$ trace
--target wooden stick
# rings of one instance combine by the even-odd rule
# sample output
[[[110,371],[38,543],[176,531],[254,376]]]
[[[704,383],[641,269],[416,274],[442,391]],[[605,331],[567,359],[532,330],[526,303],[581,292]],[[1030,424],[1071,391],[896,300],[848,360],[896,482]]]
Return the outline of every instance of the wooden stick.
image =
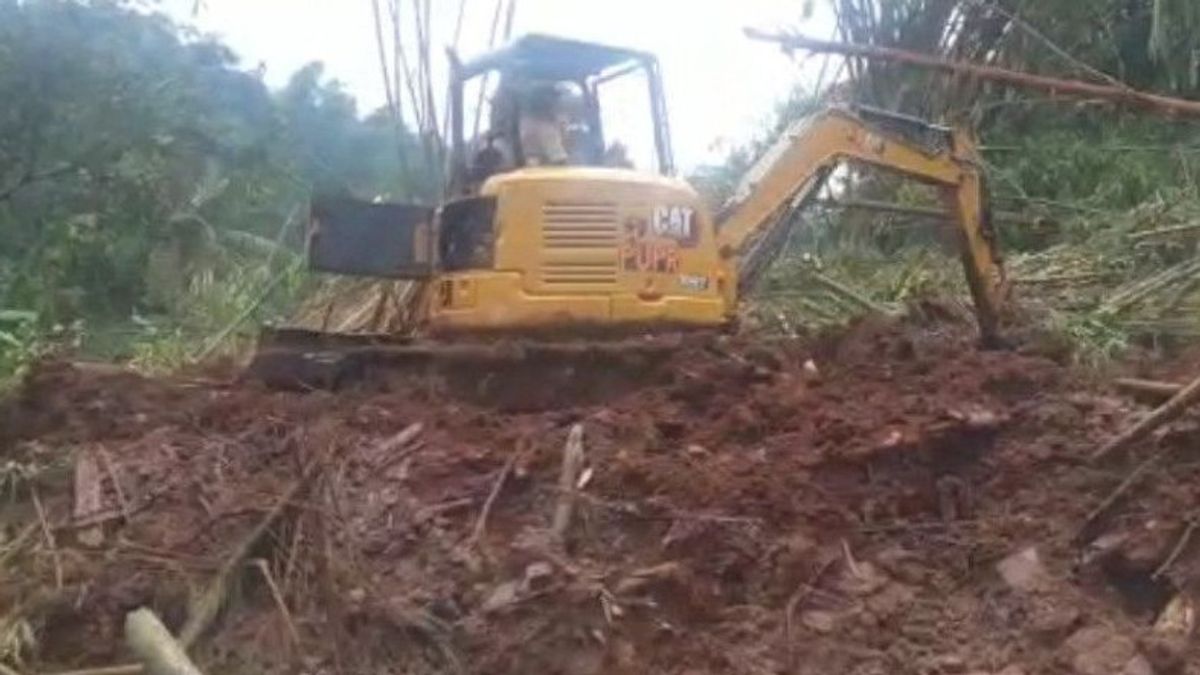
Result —
[[[483,506],[474,526],[470,540],[471,545],[477,545],[482,539],[486,531],[487,520],[500,493],[520,454],[519,450],[513,452],[502,468]]]
[[[1179,416],[1200,398],[1200,378],[1196,378],[1183,388],[1160,407],[1104,445],[1091,456],[1090,461],[1094,463],[1128,447]]]
[[[1159,446],[1152,455],[1141,463],[1096,507],[1088,514],[1076,537],[1077,542],[1087,538],[1093,527],[1128,491],[1132,489],[1143,476],[1170,450],[1172,446]]]
[[[127,614],[125,622],[125,635],[127,644],[142,663],[148,675],[203,675],[187,655],[182,646],[175,639],[152,611],[143,607]]]
[[[576,480],[584,460],[583,437],[583,425],[575,424],[570,431],[563,452],[563,457],[559,481],[559,496],[553,517],[551,532],[555,538],[561,541],[564,537],[572,516],[577,491],[575,487]]]
[[[1151,580],[1157,580],[1163,576],[1174,564],[1182,554],[1189,544],[1194,533],[1199,524],[1194,514],[1189,520],[1187,526],[1169,555],[1151,576]]]
[[[131,521],[131,517],[133,512],[113,463],[111,457],[107,451],[103,446],[96,446],[97,453],[101,460],[103,466],[111,481],[121,510],[122,516],[127,524]]]
[[[297,629],[282,594],[271,573],[266,560],[260,558],[253,560],[253,565],[260,571],[268,587],[274,601],[284,621],[293,648],[299,652],[301,645],[301,640]]]
[[[30,485],[31,498],[40,523],[43,535],[50,550],[54,566],[56,589],[62,590],[64,582],[64,578],[61,557],[57,547],[54,535],[48,523],[44,509],[35,485]]]
[[[121,665],[81,669],[68,671],[60,671],[44,675],[137,675],[144,672],[144,668],[142,664],[126,664]]]
[[[748,28],[745,34],[752,39],[778,43],[785,49],[834,54],[907,64],[957,75],[965,75],[1014,87],[1042,91],[1054,96],[1079,99],[1097,99],[1134,106],[1152,112],[1169,116],[1200,117],[1200,102],[1146,93],[1126,87],[1055,78],[1014,71],[993,66],[983,66],[900,49],[863,44],[825,41],[794,34],[771,34]]]
[[[409,425],[395,435],[383,440],[373,449],[372,454],[381,454],[385,455],[404,449],[418,437],[422,432],[424,428],[422,422],[416,422]]]

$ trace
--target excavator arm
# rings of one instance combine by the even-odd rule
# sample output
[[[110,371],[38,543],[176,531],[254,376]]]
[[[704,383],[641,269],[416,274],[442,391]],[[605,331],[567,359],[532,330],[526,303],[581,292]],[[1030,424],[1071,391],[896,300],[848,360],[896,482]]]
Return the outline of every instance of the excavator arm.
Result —
[[[738,277],[737,292],[746,293],[781,249],[800,209],[819,189],[829,175],[838,165],[848,162],[882,168],[939,188],[946,208],[955,216],[962,260],[984,342],[993,342],[998,336],[999,316],[1009,289],[990,223],[985,184],[972,138],[966,132],[930,125],[920,120],[869,109],[830,108],[793,124],[779,141],[749,171],[719,218],[717,240],[722,256],[734,260]]]

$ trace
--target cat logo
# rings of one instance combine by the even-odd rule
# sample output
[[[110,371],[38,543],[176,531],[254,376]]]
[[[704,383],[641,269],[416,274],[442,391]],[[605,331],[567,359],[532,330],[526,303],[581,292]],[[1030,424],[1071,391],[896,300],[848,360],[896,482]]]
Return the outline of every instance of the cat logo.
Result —
[[[655,236],[675,240],[686,246],[691,246],[696,244],[698,240],[694,208],[678,206],[659,206],[654,209],[651,221],[651,233]]]

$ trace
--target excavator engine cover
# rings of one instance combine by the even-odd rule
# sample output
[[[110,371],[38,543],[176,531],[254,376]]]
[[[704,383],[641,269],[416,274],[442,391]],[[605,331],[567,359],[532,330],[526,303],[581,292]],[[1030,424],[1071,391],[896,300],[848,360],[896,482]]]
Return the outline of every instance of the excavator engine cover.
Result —
[[[309,266],[313,270],[347,275],[399,279],[428,279],[434,272],[435,248],[432,225],[433,210],[426,206],[392,203],[373,203],[347,198],[315,199],[311,207],[308,253]]]

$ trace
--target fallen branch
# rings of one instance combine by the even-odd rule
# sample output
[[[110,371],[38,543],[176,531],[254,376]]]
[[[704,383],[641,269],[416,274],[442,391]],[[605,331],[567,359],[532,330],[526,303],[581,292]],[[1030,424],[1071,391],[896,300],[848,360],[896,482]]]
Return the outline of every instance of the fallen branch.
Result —
[[[1142,439],[1155,430],[1179,417],[1186,409],[1200,399],[1200,378],[1196,378],[1149,415],[1104,445],[1091,456],[1090,461],[1094,463],[1128,447],[1134,443]]]
[[[149,675],[202,675],[181,646],[151,610],[144,608],[126,614],[125,627],[125,635],[127,644],[144,666],[144,671]]]
[[[584,459],[583,438],[583,426],[577,423],[570,430],[563,452],[563,457],[558,487],[560,491],[553,518],[551,532],[555,539],[561,541],[564,537],[572,516],[577,492],[575,484]]]

